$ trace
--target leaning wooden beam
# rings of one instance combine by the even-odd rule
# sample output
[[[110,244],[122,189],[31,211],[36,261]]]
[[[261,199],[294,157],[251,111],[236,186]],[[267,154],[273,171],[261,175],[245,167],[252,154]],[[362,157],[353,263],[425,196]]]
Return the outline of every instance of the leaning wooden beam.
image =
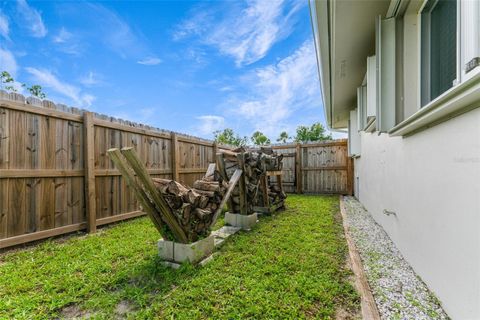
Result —
[[[228,181],[228,178],[225,167],[225,163],[224,154],[222,153],[217,153],[216,156],[216,164],[217,170],[224,181]],[[227,204],[228,209],[230,212],[234,212],[234,208],[233,203],[231,199],[228,199]]]
[[[116,148],[112,148],[107,151],[107,153],[112,161],[113,161],[125,180],[128,185],[132,188],[144,210],[150,218],[157,229],[160,233],[164,239],[168,239],[165,231],[164,224],[155,208],[151,203],[147,196],[141,187],[137,182],[134,174],[132,170],[124,159],[120,152],[120,150]]]
[[[174,235],[176,241],[183,243],[188,243],[188,237],[177,220],[164,198],[157,190],[146,168],[136,154],[133,148],[130,147],[126,148],[122,148],[121,152],[132,168],[137,175],[138,180],[143,184],[143,188],[144,190],[155,205],[158,211],[162,214],[162,218]]]
[[[223,208],[229,199],[235,187],[242,175],[242,170],[238,169],[237,168],[229,181],[228,189],[214,215],[212,219],[211,225],[213,226],[216,222],[217,219],[221,212],[222,212]]]
[[[210,163],[205,174],[203,178],[205,180],[213,180],[214,178],[215,173],[216,165],[215,163]]]

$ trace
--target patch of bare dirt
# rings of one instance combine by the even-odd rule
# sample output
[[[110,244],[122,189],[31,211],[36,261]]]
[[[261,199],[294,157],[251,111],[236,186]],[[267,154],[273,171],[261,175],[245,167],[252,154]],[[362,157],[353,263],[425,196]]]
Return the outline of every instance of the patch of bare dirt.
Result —
[[[74,319],[89,319],[93,317],[93,315],[90,311],[83,310],[77,305],[76,304],[72,304],[62,309],[60,317],[60,319],[69,319],[67,320]]]
[[[126,300],[121,300],[117,305],[115,309],[115,313],[116,319],[125,319],[131,313],[135,311],[135,308],[133,304]]]

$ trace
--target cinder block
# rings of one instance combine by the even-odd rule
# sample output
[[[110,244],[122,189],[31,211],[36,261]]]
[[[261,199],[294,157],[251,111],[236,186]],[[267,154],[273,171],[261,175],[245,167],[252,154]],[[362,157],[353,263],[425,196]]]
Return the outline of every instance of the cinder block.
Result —
[[[244,215],[233,213],[226,212],[225,215],[225,224],[235,227],[238,227],[244,230],[250,230],[252,226],[256,224],[258,220],[257,217],[257,213],[255,213],[248,215]]]
[[[174,255],[174,242],[161,239],[158,242],[159,256],[164,260],[169,261],[173,261]]]
[[[166,261],[177,263],[189,262],[193,264],[197,263],[212,253],[214,249],[214,236],[210,234],[210,236],[206,238],[193,243],[188,244],[184,244],[170,241],[159,240],[158,244],[159,250],[159,254],[162,259]]]

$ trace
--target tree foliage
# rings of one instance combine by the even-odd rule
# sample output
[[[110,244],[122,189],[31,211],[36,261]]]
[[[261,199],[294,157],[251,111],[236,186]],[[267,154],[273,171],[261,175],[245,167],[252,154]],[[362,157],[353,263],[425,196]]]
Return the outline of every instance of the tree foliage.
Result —
[[[306,126],[298,126],[296,130],[296,134],[295,141],[300,142],[308,142],[328,140],[332,140],[332,136],[326,133],[324,126],[318,122],[311,125],[310,127]]]
[[[276,140],[278,142],[285,143],[289,140],[291,139],[291,138],[286,131],[282,131],[284,132],[281,132],[279,136]]]
[[[214,136],[214,140],[218,143],[223,144],[235,146],[243,146],[247,145],[247,140],[248,142],[247,136],[242,138],[231,129],[227,128],[222,131],[223,130],[218,130],[213,132]]]
[[[2,71],[0,75],[0,80],[1,88],[11,92],[17,92],[17,90],[14,85],[15,81],[8,71]],[[27,88],[31,95],[36,97],[42,99],[46,98],[46,94],[43,91],[42,87],[39,85],[31,85],[33,86]],[[25,84],[21,84],[22,88],[23,87],[27,86]]]
[[[266,145],[271,144],[271,142],[269,138],[261,132],[259,131],[255,131],[252,135],[251,140],[254,145]]]
[[[15,92],[17,92],[16,88],[13,86],[14,82],[14,80],[10,73],[6,71],[2,71],[1,75],[0,73],[1,84],[2,88],[3,88],[8,91]]]
[[[44,99],[46,96],[46,94],[42,91],[42,87],[39,85],[32,85],[32,86],[27,88],[27,89],[31,94],[31,95],[41,99]]]

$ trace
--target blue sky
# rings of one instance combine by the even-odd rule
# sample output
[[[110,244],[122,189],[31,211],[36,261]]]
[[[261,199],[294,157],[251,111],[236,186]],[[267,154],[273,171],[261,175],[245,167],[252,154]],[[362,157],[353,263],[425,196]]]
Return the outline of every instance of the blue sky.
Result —
[[[242,135],[249,135],[259,129],[274,140],[283,129],[294,135],[296,126],[303,124],[309,125],[317,121],[324,123],[324,119],[307,1],[213,1],[205,2],[183,1],[144,1],[66,2],[18,0],[0,2],[0,69],[9,71],[17,81],[29,84],[41,84],[50,100],[137,122],[208,138],[212,138],[212,131],[229,127]]]

